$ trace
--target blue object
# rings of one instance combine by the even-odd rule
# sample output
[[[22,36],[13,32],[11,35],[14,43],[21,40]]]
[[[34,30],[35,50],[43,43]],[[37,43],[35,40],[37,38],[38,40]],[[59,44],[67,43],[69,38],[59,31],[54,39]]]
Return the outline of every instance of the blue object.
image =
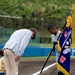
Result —
[[[33,57],[38,56],[48,56],[48,55],[52,48],[45,48],[37,47],[33,47],[27,46],[25,50],[23,56],[22,54],[23,57],[27,56],[31,57],[29,56],[35,56]],[[75,52],[73,54],[73,49],[75,50],[75,48],[73,48],[71,48],[70,53],[71,57],[72,56],[72,52],[74,57],[75,56]],[[4,44],[0,44],[0,48],[1,50],[4,46]],[[56,56],[56,50],[55,53],[54,52],[53,56]]]
[[[0,73],[0,75],[5,75],[5,73]]]

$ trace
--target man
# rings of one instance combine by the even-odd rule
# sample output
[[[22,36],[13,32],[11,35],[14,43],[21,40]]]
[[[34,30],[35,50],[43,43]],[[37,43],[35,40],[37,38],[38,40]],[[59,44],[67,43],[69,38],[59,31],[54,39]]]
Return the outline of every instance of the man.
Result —
[[[48,30],[51,34],[51,39],[52,43],[57,43],[59,35],[61,34],[61,31],[57,30],[58,29],[54,26],[56,25],[49,25],[48,28]],[[60,52],[58,51],[57,44],[55,48],[56,52],[56,63],[58,60]],[[58,71],[58,75],[64,75],[62,72]]]
[[[4,51],[5,60],[6,70],[6,75],[18,75],[18,66],[21,55],[23,54],[26,47],[27,46],[30,39],[35,39],[36,35],[36,29],[35,28],[32,28],[28,29],[21,29],[14,32],[6,43],[3,49]]]
[[[5,70],[6,72],[5,67],[5,57],[3,55],[0,59],[0,75],[5,75]]]
[[[5,67],[5,58],[3,54],[3,52],[4,51],[0,50],[0,57],[1,55],[0,60],[0,75],[5,75],[5,70],[6,72]]]

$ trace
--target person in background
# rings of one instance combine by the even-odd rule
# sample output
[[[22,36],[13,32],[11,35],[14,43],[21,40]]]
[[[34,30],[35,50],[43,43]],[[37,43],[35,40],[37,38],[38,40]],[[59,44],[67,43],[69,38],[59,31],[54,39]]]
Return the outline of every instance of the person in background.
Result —
[[[62,32],[58,30],[55,26],[56,25],[49,25],[48,28],[49,33],[51,33],[51,41],[53,44],[58,42],[58,40],[57,40],[59,36],[61,33]],[[60,53],[58,50],[57,44],[55,47],[56,53],[56,61],[57,63]],[[58,71],[58,75],[64,75],[62,72]]]
[[[0,59],[0,75],[5,75],[5,70],[6,72],[5,67],[5,59],[3,55]]]
[[[32,28],[28,29],[21,29],[17,30],[12,34],[7,42],[6,42],[4,47],[3,48],[5,60],[6,71],[6,75],[18,75],[18,66],[20,58],[24,52],[24,51],[28,44],[30,40],[31,39],[35,39],[36,35],[36,31],[37,32],[35,28]]]
[[[3,52],[4,51],[0,50],[0,75],[5,75],[5,70],[6,72],[5,67],[5,58],[3,54]]]

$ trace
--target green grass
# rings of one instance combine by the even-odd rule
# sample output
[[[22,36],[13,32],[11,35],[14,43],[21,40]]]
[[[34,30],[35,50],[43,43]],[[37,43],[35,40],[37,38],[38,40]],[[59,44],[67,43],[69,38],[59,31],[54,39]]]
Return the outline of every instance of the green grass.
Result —
[[[24,61],[41,61],[39,60],[43,61],[44,60],[45,61],[46,60],[48,56],[38,56],[36,57],[21,57],[21,60]],[[52,56],[48,59],[56,59],[56,56]],[[75,58],[75,56],[71,56],[71,60],[73,58]]]
[[[33,43],[29,44],[29,46],[40,47],[46,48],[50,48],[54,45],[50,43],[51,44],[44,44],[36,43]]]
[[[30,61],[37,61],[42,60],[40,61],[45,60],[46,60],[48,56],[40,56],[36,57],[21,57],[21,60]],[[55,59],[55,56],[51,56],[50,58],[53,59]]]
[[[38,58],[37,59],[43,58],[47,58],[49,56],[38,56],[36,57],[21,57],[21,59],[26,59],[24,58],[29,59],[34,58],[34,59]],[[55,58],[55,56],[51,56],[50,58]]]
[[[75,58],[75,56],[71,56],[71,58]]]
[[[53,46],[53,44],[40,44],[40,47],[44,47],[49,48]]]

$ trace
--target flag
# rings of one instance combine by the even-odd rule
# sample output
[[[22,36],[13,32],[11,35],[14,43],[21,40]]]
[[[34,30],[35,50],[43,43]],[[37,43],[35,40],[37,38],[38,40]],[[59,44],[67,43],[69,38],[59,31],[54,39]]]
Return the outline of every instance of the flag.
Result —
[[[67,19],[67,21],[64,31],[63,31],[58,43],[58,51],[60,51],[60,53],[57,64],[57,69],[63,73],[65,75],[69,75],[70,69],[70,51],[71,39],[72,27],[71,20],[72,22],[72,17],[70,15]]]

